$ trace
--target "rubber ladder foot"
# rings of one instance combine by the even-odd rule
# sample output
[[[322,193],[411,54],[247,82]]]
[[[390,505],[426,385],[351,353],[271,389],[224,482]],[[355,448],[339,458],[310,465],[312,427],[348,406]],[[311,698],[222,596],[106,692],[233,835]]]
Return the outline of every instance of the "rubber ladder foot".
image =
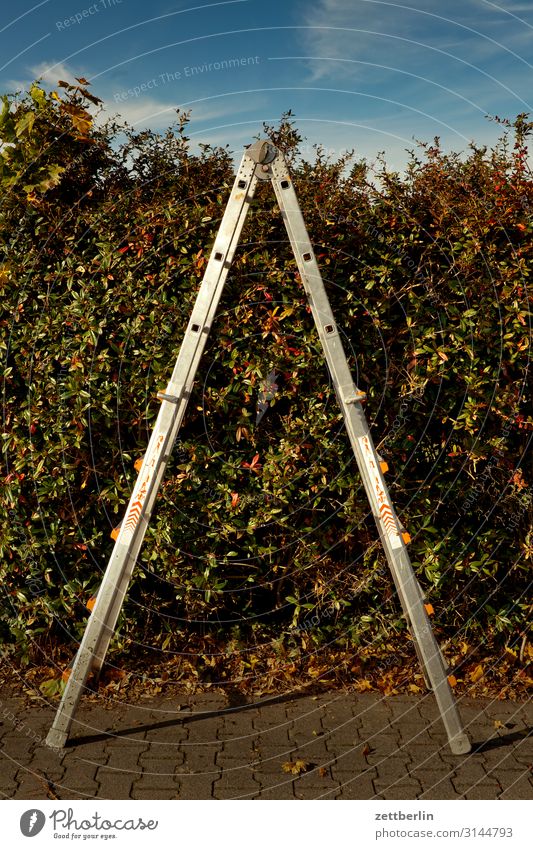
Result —
[[[46,738],[45,742],[48,747],[55,749],[61,749],[65,746],[68,736],[67,732],[64,732],[51,728]]]
[[[468,754],[472,748],[471,743],[466,733],[461,733],[452,738],[450,738],[449,743],[452,754],[457,755],[461,755]]]

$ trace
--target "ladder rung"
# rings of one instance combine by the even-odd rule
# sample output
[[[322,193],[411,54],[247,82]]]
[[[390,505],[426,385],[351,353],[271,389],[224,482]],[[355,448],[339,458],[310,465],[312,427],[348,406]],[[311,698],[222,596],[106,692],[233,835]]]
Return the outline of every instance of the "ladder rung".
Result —
[[[176,404],[178,404],[180,400],[180,396],[170,395],[163,392],[157,392],[157,398],[161,401],[167,401]]]
[[[350,404],[358,402],[362,402],[365,401],[367,396],[365,392],[360,391],[356,394],[352,396],[345,398],[344,401],[345,404]]]

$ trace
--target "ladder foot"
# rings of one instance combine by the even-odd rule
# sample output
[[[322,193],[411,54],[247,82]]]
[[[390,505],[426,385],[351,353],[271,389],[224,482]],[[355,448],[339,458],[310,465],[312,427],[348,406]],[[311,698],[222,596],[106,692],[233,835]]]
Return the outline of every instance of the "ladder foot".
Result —
[[[449,743],[452,754],[456,755],[460,755],[467,754],[471,751],[472,747],[469,739],[466,733],[461,733],[450,739]]]
[[[68,736],[67,732],[60,731],[53,728],[51,728],[46,738],[45,742],[48,747],[55,749],[61,749],[65,746]]]

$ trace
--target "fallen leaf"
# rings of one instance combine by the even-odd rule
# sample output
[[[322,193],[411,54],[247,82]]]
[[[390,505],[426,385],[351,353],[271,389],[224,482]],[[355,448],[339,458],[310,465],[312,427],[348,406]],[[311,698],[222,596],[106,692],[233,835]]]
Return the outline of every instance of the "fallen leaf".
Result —
[[[470,680],[474,683],[480,680],[484,675],[484,670],[482,664],[478,664],[475,668],[470,674]]]
[[[449,675],[448,678],[448,682],[451,688],[455,687],[457,684],[457,680],[455,676],[453,675]]]
[[[433,604],[427,603],[429,604],[424,604],[425,609],[428,615],[429,616],[433,614],[434,614],[434,609],[432,605]]]
[[[296,775],[307,772],[310,767],[309,763],[301,759],[297,759],[296,761],[290,762],[286,762],[282,764],[282,768],[284,772]]]
[[[327,768],[325,767],[320,767],[319,769],[319,773],[320,777],[324,778],[328,776],[329,772]]]
[[[374,751],[367,741],[364,745],[363,748],[362,753],[365,758],[366,759],[369,754],[373,751]]]
[[[497,729],[503,728],[506,726],[499,720],[495,720],[494,723],[494,728]]]

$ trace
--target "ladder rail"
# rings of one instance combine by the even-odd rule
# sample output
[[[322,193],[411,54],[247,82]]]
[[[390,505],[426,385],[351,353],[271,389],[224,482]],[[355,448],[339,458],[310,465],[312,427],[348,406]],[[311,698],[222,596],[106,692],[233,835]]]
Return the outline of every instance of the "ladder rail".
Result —
[[[67,682],[53,725],[47,737],[47,745],[60,749],[66,742],[81,695],[92,669],[99,672],[104,660],[148,525],[150,516],[168,459],[185,413],[193,382],[210,330],[209,318],[214,318],[257,182],[255,172],[257,166],[244,153],[208,262],[170,381],[165,392],[157,419],[106,570]]]
[[[144,533],[137,535],[133,544],[129,559],[125,564],[116,593],[114,602],[94,653],[93,672],[99,674],[112,638],[124,599],[144,537]],[[233,259],[251,202],[254,196],[258,181],[254,173],[251,179],[244,204],[227,253],[226,274],[218,280],[219,290],[208,304],[203,325],[210,329],[214,320],[229,266]],[[146,498],[146,503],[143,519],[148,526],[155,501],[165,470],[165,464],[160,463],[157,472],[157,480]],[[188,392],[180,402],[169,432],[169,445],[174,447],[188,404]],[[185,386],[191,387],[203,353],[203,346],[198,345],[191,360]],[[170,396],[178,382],[177,369],[174,369],[174,385],[171,380],[164,393]],[[163,400],[162,404],[173,403]],[[214,245],[210,254],[216,249]],[[208,334],[204,334],[206,342]]]
[[[440,648],[435,638],[423,602],[423,596],[402,536],[401,525],[391,500],[361,401],[365,395],[355,386],[321,275],[289,172],[284,161],[280,157],[271,166],[273,187],[296,261],[325,357],[332,378],[350,442],[403,610],[410,628],[417,655],[426,679],[430,682],[435,695],[453,752],[460,755],[470,751],[470,741],[465,733],[448,679],[445,665]]]

